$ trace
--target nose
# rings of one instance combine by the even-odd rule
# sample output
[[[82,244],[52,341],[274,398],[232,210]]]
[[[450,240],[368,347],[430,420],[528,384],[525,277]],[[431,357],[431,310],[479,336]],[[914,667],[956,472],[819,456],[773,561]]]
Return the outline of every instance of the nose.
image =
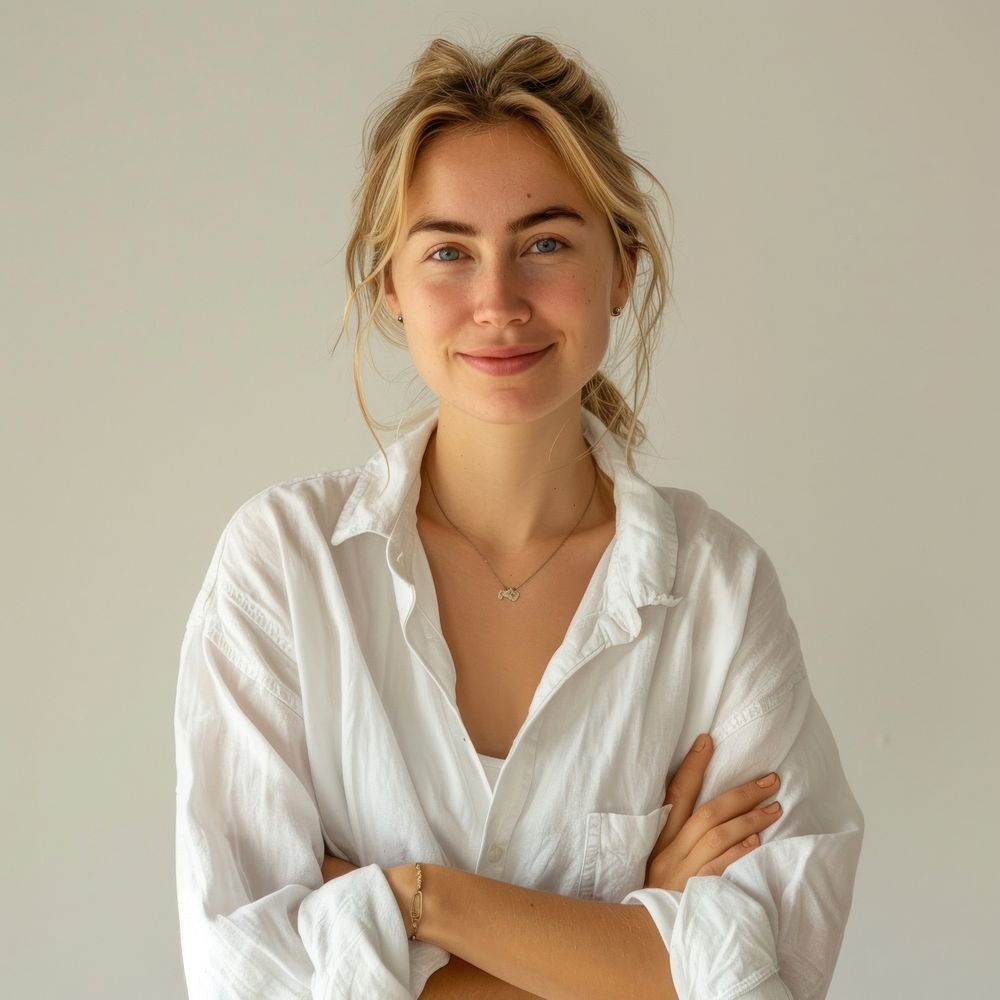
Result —
[[[515,265],[504,259],[497,258],[492,260],[484,260],[477,269],[473,282],[474,321],[478,324],[504,328],[512,324],[529,322],[531,310]]]

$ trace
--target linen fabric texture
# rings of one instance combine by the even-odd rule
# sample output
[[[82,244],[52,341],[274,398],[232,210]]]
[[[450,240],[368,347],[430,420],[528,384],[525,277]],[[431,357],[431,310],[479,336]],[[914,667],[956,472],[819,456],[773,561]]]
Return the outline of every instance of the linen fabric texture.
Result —
[[[409,935],[382,869],[415,861],[452,866],[533,889],[647,908],[661,933],[680,1000],[818,1000],[826,995],[850,909],[865,820],[844,775],[834,737],[811,691],[796,632],[771,559],[750,535],[689,490],[654,486],[628,469],[621,443],[608,433],[594,455],[615,486],[616,528],[560,646],[549,661],[507,758],[488,776],[457,710],[455,669],[441,631],[433,580],[415,523],[421,458],[438,419],[436,405],[423,412],[387,448],[390,476],[378,451],[365,465],[274,484],[243,502],[224,527],[184,630],[175,703],[177,896],[185,977],[191,999],[415,998],[450,955]],[[761,834],[762,844],[717,877],[693,877],[682,892],[643,888],[647,858],[666,821],[665,786],[699,733],[706,730],[716,743],[698,804],[774,769],[780,773],[783,815]],[[324,885],[321,866],[325,852],[361,867]],[[593,444],[605,429],[597,417],[583,410],[583,434]]]

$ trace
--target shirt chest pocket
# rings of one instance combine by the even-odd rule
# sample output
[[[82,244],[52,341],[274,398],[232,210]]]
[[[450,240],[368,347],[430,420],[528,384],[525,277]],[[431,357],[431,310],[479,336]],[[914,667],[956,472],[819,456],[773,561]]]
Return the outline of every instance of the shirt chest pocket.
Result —
[[[585,840],[577,894],[579,898],[618,902],[629,892],[643,886],[646,867],[650,853],[665,824],[671,805],[666,804],[646,814],[588,813],[585,819]]]

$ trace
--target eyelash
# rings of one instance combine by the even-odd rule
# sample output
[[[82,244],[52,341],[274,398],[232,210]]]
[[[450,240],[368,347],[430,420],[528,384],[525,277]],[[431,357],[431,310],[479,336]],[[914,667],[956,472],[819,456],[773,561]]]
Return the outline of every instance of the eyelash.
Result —
[[[550,241],[560,245],[558,249],[545,253],[536,253],[531,255],[540,256],[553,256],[569,245],[563,241],[554,237],[542,237],[533,241],[532,246],[540,242],[545,242]],[[430,254],[427,259],[436,263],[457,263],[457,260],[443,260],[437,259],[434,255],[444,250],[458,250],[458,248],[452,245],[444,245],[436,248]]]

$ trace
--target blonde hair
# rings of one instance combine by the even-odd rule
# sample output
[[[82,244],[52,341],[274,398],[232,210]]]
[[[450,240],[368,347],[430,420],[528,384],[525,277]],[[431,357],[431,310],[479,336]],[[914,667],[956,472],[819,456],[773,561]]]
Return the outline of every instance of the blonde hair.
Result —
[[[446,132],[483,130],[515,119],[538,128],[594,203],[608,218],[619,259],[630,286],[630,300],[617,329],[625,357],[633,357],[631,406],[607,374],[598,371],[582,388],[581,403],[624,441],[627,464],[635,472],[632,448],[646,440],[646,429],[636,416],[648,393],[651,358],[670,288],[670,249],[653,198],[638,187],[637,176],[644,175],[663,195],[670,213],[669,197],[653,173],[621,149],[613,100],[601,83],[583,68],[581,57],[571,58],[550,41],[538,35],[518,35],[494,55],[479,55],[448,39],[434,39],[412,66],[408,85],[377,107],[365,121],[363,177],[354,194],[355,218],[344,261],[350,293],[344,312],[340,339],[354,310],[360,314],[354,352],[354,385],[363,417],[377,442],[374,426],[392,427],[373,419],[365,402],[360,373],[361,350],[372,324],[391,345],[407,347],[394,316],[390,315],[384,296],[384,270],[403,232],[406,194],[420,151],[432,137]],[[628,339],[620,331],[632,328]],[[642,292],[636,308],[637,289]]]

